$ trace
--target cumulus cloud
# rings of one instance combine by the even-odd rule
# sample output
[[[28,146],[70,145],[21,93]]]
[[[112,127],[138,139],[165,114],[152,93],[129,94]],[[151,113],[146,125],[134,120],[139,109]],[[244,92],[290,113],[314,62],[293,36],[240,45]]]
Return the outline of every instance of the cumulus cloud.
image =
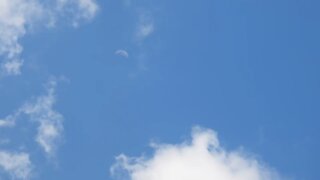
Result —
[[[192,141],[174,145],[175,144],[153,144],[155,153],[150,157],[140,156],[142,157],[129,157],[125,155],[119,155],[116,159],[116,163],[112,166],[111,171],[112,175],[120,179],[141,180],[278,180],[280,179],[276,172],[265,166],[257,160],[239,151],[227,151],[220,145],[216,134],[213,130],[194,127],[192,134]]]
[[[31,175],[32,169],[32,164],[29,157],[29,154],[25,153],[15,153],[3,151],[0,151],[0,169],[1,169],[9,173],[12,179],[29,179]]]
[[[85,20],[89,20],[93,18],[98,10],[98,6],[95,2],[95,0],[49,0],[45,1],[39,0],[0,0],[0,37],[1,75],[17,75],[21,73],[21,67],[23,64],[23,60],[20,56],[23,48],[19,42],[20,39],[26,35],[30,28],[36,25],[54,26],[58,20],[72,17],[71,22],[73,25],[77,26],[80,21]]]
[[[12,127],[15,125],[18,118],[23,115],[27,115],[31,121],[38,124],[37,133],[35,140],[43,149],[46,154],[50,156],[54,155],[54,154],[61,139],[63,131],[63,116],[59,112],[55,111],[53,107],[56,101],[55,90],[57,83],[55,80],[51,80],[45,85],[46,90],[46,94],[41,96],[36,97],[33,101],[26,103],[13,114],[8,116],[2,120],[0,120],[0,127]]]

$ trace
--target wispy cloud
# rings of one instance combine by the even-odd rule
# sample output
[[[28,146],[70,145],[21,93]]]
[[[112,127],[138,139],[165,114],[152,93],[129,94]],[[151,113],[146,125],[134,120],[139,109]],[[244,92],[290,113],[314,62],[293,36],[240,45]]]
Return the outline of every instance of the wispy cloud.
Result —
[[[18,126],[20,121],[26,118],[28,124],[33,124],[37,126],[37,132],[35,132],[36,136],[34,137],[30,137],[30,139],[34,138],[35,142],[42,148],[48,158],[54,157],[59,144],[62,137],[63,131],[63,116],[58,112],[54,110],[54,105],[56,101],[55,90],[57,85],[57,81],[53,78],[47,82],[45,86],[45,93],[37,97],[33,98],[33,100],[25,103],[12,114],[0,120],[0,128],[12,128],[14,131],[16,126]],[[12,151],[12,147],[10,150],[6,151],[2,148],[0,148],[0,170],[3,170],[12,176],[12,179],[28,179],[31,175],[33,166],[29,156],[28,152],[31,152],[29,148],[24,148],[24,152],[17,152],[21,149],[20,148],[14,149],[18,151]],[[4,137],[10,139],[2,139],[3,143],[11,145],[10,137]]]
[[[277,173],[263,165],[261,162],[239,151],[227,151],[220,145],[216,134],[213,130],[194,127],[192,134],[192,138],[191,142],[184,142],[180,144],[153,144],[155,152],[151,157],[142,156],[137,158],[129,157],[122,154],[117,157],[117,162],[111,167],[111,174],[119,179],[142,180],[279,180],[280,178]]]
[[[93,18],[98,10],[98,6],[95,2],[95,0],[50,0],[46,1],[38,0],[0,0],[0,44],[1,68],[0,75],[17,75],[21,73],[21,67],[23,64],[23,59],[19,56],[23,50],[22,46],[19,42],[20,39],[26,35],[29,29],[37,25],[54,26],[59,19],[71,19],[71,23],[76,27],[81,20],[89,20]]]
[[[21,179],[25,180],[30,178],[31,176],[32,168],[32,164],[29,157],[29,154],[25,153],[14,153],[10,152],[0,151],[0,168],[1,168],[10,174],[11,178],[14,179]]]
[[[48,155],[53,155],[57,147],[57,145],[62,135],[63,129],[63,116],[58,112],[53,109],[53,107],[56,101],[55,94],[55,89],[58,82],[52,80],[47,83],[46,88],[47,94],[37,97],[35,101],[26,103],[19,111],[29,116],[31,120],[39,124],[38,128],[38,132],[36,138],[36,140]]]
[[[154,32],[155,28],[153,17],[151,14],[146,11],[140,11],[139,13],[139,17],[137,25],[136,34],[135,34],[138,41],[142,41],[148,37]]]
[[[11,115],[9,116],[8,116],[4,119],[0,119],[0,128],[3,127],[13,127],[15,124],[15,117]]]
[[[149,54],[145,45],[145,41],[152,36],[153,33],[155,32],[156,28],[153,12],[149,8],[143,7],[144,8],[138,7],[134,7],[134,5],[131,6],[131,1],[125,1],[127,5],[129,7],[134,9],[136,20],[133,32],[134,46],[136,50],[133,54],[134,57],[136,57],[136,66],[137,68],[132,72],[128,74],[129,78],[133,78],[137,77],[137,75],[141,73],[149,70],[148,63]]]
[[[57,83],[55,80],[51,80],[45,85],[46,94],[37,97],[32,101],[26,103],[13,114],[8,116],[0,121],[0,127],[4,128],[5,127],[14,127],[17,122],[18,118],[23,115],[27,115],[32,123],[38,123],[37,134],[35,140],[43,149],[45,153],[49,156],[53,156],[61,139],[63,131],[63,116],[59,112],[55,111],[53,107],[56,101],[55,90]]]

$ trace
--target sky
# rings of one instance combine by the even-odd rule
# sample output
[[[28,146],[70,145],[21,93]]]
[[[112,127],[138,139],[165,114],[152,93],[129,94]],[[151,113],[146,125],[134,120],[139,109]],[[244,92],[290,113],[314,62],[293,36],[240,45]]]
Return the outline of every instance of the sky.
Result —
[[[0,0],[0,180],[68,180],[72,179],[117,180],[316,180],[320,179],[318,164],[320,160],[320,96],[320,45],[319,0],[200,0],[196,1],[110,0]]]

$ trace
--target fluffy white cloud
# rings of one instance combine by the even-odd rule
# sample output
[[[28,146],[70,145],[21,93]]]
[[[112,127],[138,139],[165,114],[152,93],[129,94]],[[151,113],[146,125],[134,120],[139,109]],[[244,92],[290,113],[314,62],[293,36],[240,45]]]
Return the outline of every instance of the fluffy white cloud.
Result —
[[[46,88],[46,94],[38,97],[34,99],[34,101],[26,103],[13,114],[8,116],[2,120],[0,120],[0,127],[11,127],[15,126],[17,119],[23,114],[28,116],[31,121],[38,124],[37,133],[35,139],[38,144],[43,148],[47,155],[53,156],[61,139],[63,131],[63,116],[59,112],[55,111],[53,107],[56,101],[55,94],[55,90],[57,83],[55,80],[52,80],[47,83]]]
[[[32,27],[39,24],[43,24],[46,26],[53,26],[60,19],[73,17],[71,19],[73,25],[77,26],[80,20],[89,20],[94,17],[98,9],[98,7],[94,0],[49,0],[45,1],[41,0],[0,0],[0,41],[1,71],[1,75],[15,75],[20,74],[21,68],[23,61],[20,56],[23,49],[18,40],[23,37],[28,31]]]
[[[203,129],[196,126],[193,130],[191,142],[184,142],[181,144],[174,145],[168,144],[152,144],[155,149],[154,155],[148,158],[144,156],[136,158],[129,157],[123,154],[117,157],[117,162],[112,166],[111,171],[112,174],[120,179],[141,180],[280,180],[279,176],[273,171],[268,168],[255,159],[238,151],[228,151],[224,149],[219,145],[219,141],[215,132],[209,129]]]
[[[0,151],[0,168],[9,173],[12,179],[29,179],[31,175],[32,168],[32,164],[27,153],[14,153],[2,151]]]

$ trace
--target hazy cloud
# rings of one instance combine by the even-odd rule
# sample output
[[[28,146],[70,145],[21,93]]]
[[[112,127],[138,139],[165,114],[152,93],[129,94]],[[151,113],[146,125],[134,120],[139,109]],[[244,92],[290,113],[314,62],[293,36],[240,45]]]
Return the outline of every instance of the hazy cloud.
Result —
[[[30,116],[31,120],[39,124],[38,128],[38,132],[36,138],[36,140],[48,155],[53,155],[57,147],[57,145],[62,135],[63,129],[63,116],[58,112],[53,109],[53,107],[56,101],[55,94],[55,90],[57,82],[53,80],[48,82],[46,88],[47,94],[42,96],[37,97],[35,101],[27,103],[22,107],[20,111],[25,114]]]
[[[11,117],[6,117],[6,119],[0,119],[0,127],[10,127],[14,126],[15,123],[12,119],[11,121]]]
[[[154,21],[152,16],[151,14],[144,11],[143,11],[139,13],[139,19],[137,25],[136,36],[139,42],[143,40],[149,36],[153,33],[155,29],[154,25]]]
[[[0,151],[0,169],[1,169],[9,173],[12,179],[29,179],[31,175],[32,168],[32,164],[27,153],[14,153],[10,152]]]
[[[16,75],[20,74],[23,61],[20,55],[23,49],[19,41],[32,27],[37,25],[54,26],[59,19],[68,19],[71,17],[72,24],[76,26],[81,20],[89,20],[94,17],[98,9],[98,7],[94,0],[49,0],[45,1],[39,0],[0,0],[0,55],[1,59],[0,63],[1,67],[0,75]]]
[[[228,151],[219,145],[219,141],[215,132],[209,129],[203,129],[195,126],[192,133],[192,138],[191,142],[184,142],[180,144],[153,144],[155,153],[150,157],[143,156],[135,158],[124,155],[120,155],[116,158],[117,162],[111,167],[111,174],[119,179],[142,180],[280,180],[279,176],[273,171],[254,158],[244,154],[243,152],[237,151]]]
[[[22,115],[27,115],[32,123],[38,123],[37,134],[35,140],[43,149],[48,156],[53,156],[56,150],[63,133],[63,116],[59,112],[55,111],[53,107],[56,101],[55,94],[55,90],[57,83],[55,80],[51,80],[45,85],[46,90],[46,94],[41,96],[36,97],[34,100],[26,103],[13,114],[8,116],[0,121],[0,127],[13,127],[16,123],[17,119]]]

